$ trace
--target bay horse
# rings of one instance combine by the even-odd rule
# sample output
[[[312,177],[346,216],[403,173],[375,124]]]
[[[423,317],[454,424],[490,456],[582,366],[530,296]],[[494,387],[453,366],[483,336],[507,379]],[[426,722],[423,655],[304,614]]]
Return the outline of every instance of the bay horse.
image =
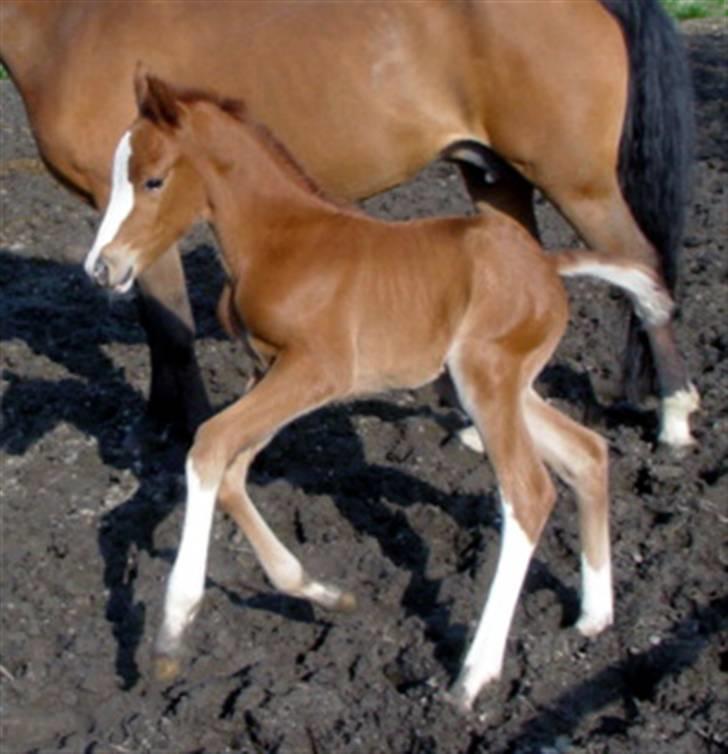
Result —
[[[247,394],[199,426],[186,462],[187,498],[181,543],[167,586],[162,623],[154,646],[157,676],[168,681],[179,673],[183,634],[201,604],[213,511],[217,501],[244,531],[270,581],[283,592],[334,609],[351,609],[356,602],[350,592],[312,578],[264,522],[246,491],[246,475],[255,457],[283,426],[329,403],[393,388],[413,388],[431,382],[447,370],[492,462],[499,485],[503,525],[501,551],[493,585],[461,673],[449,695],[462,709],[470,709],[482,687],[500,675],[508,630],[531,556],[557,495],[545,463],[572,488],[577,498],[582,546],[582,612],[577,627],[586,636],[597,634],[613,620],[608,524],[608,456],[605,440],[540,399],[532,385],[565,332],[569,311],[560,275],[587,274],[613,281],[632,294],[639,288],[652,317],[668,312],[672,303],[650,265],[616,260],[598,252],[570,251],[548,256],[522,226],[494,208],[476,216],[387,223],[327,198],[270,130],[256,122],[242,103],[205,92],[179,89],[139,69],[134,79],[139,115],[115,149],[111,198],[88,263],[96,283],[122,293],[199,219],[209,220],[218,238],[227,280],[218,310],[227,332],[244,338],[258,364],[259,377]]]
[[[444,156],[460,163],[469,193],[479,208],[489,205],[507,213],[535,234],[532,194],[534,185],[562,212],[589,246],[612,258],[616,266],[633,260],[649,267],[668,291],[674,289],[686,197],[686,174],[690,157],[691,103],[685,56],[676,31],[657,0],[552,0],[548,2],[452,0],[329,2],[325,0],[188,0],[184,3],[66,0],[0,0],[0,57],[22,95],[41,154],[56,174],[104,209],[110,197],[109,169],[116,144],[135,116],[134,99],[123,83],[132,79],[136,62],[143,58],[158,74],[189,87],[211,88],[244,101],[287,143],[305,168],[329,194],[357,200],[401,183],[437,156]],[[179,255],[175,250],[162,256],[139,276],[141,315],[151,349],[150,410],[165,422],[181,414],[190,432],[211,411],[193,352],[194,326]],[[688,417],[699,402],[676,345],[670,317],[653,319],[640,290],[631,297],[654,355],[662,404],[659,440],[674,447],[692,443]],[[634,371],[639,360],[632,351],[626,362]]]

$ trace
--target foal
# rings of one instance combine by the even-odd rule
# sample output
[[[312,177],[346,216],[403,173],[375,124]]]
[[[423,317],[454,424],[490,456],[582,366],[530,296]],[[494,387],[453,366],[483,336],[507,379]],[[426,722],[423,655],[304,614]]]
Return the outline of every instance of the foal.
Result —
[[[502,546],[496,574],[480,623],[451,696],[464,709],[470,708],[482,686],[500,675],[509,625],[530,559],[556,497],[545,463],[576,492],[582,545],[582,611],[577,627],[585,635],[595,635],[613,621],[608,525],[607,450],[603,439],[545,403],[533,390],[533,382],[554,351],[567,323],[567,302],[559,274],[590,274],[615,279],[632,294],[638,286],[657,310],[669,307],[647,269],[602,264],[600,256],[581,251],[548,257],[525,231],[495,210],[483,216],[388,224],[325,199],[273,134],[249,118],[242,104],[204,93],[179,90],[139,71],[135,81],[139,117],[120,141],[114,158],[112,195],[89,266],[99,284],[121,292],[199,218],[209,219],[218,236],[228,280],[218,311],[228,332],[245,336],[258,361],[261,377],[249,393],[200,426],[186,462],[187,496],[182,542],[167,587],[163,620],[156,643],[156,671],[163,678],[178,673],[183,634],[202,598],[210,531],[216,499],[247,535],[269,579],[282,591],[334,609],[352,608],[354,597],[333,585],[314,580],[268,527],[246,493],[246,474],[255,456],[285,424],[328,403],[375,391],[422,386],[449,370],[464,407],[476,425],[497,475],[503,514]]]

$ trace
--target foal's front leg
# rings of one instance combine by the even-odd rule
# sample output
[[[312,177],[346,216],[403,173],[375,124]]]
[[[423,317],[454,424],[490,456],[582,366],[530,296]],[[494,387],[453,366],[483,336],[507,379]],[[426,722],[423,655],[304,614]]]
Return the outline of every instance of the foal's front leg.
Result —
[[[184,631],[193,619],[199,607],[203,594],[208,547],[215,502],[228,467],[239,453],[248,451],[262,444],[286,424],[322,405],[335,395],[334,387],[323,379],[315,364],[307,357],[285,352],[276,361],[271,369],[252,391],[200,427],[186,463],[187,497],[181,544],[168,583],[165,599],[162,624],[155,645],[155,670],[157,677],[166,681],[178,673]]]

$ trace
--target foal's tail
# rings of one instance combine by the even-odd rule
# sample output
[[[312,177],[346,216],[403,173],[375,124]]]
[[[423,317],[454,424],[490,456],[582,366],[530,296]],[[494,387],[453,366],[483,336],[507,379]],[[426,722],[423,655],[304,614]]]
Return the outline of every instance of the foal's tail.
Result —
[[[547,255],[558,274],[563,277],[572,277],[585,276],[597,278],[616,286],[629,296],[643,321],[650,323],[659,324],[667,321],[672,313],[673,301],[651,268],[632,262],[616,262],[610,255],[590,250],[564,250],[557,253]]]
[[[621,25],[628,48],[630,72],[629,98],[620,147],[619,176],[623,193],[639,226],[660,256],[663,277],[671,293],[675,293],[679,271],[678,260],[687,207],[694,132],[692,88],[686,53],[679,34],[659,0],[600,0]],[[650,385],[652,368],[644,337],[639,337],[639,324],[633,316],[630,328],[625,374],[625,386],[629,397],[636,398]]]

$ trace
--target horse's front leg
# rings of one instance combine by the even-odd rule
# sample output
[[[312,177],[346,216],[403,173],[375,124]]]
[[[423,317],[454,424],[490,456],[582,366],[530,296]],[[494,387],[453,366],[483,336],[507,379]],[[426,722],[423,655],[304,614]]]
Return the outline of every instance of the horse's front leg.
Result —
[[[164,604],[162,624],[155,644],[155,671],[158,678],[168,680],[178,673],[184,632],[197,613],[203,594],[209,541],[215,503],[223,480],[232,462],[240,453],[249,453],[272,437],[284,425],[327,402],[337,394],[335,388],[323,378],[316,366],[309,358],[286,353],[278,357],[272,368],[250,393],[206,422],[199,428],[186,462],[187,496],[181,543],[168,583]]]
[[[138,283],[138,304],[141,322],[146,332],[151,358],[151,378],[148,405],[148,415],[155,424],[163,427],[167,426],[186,437],[192,437],[196,429],[211,414],[211,408],[194,351],[195,324],[188,296],[180,254],[176,244],[139,276]]]

